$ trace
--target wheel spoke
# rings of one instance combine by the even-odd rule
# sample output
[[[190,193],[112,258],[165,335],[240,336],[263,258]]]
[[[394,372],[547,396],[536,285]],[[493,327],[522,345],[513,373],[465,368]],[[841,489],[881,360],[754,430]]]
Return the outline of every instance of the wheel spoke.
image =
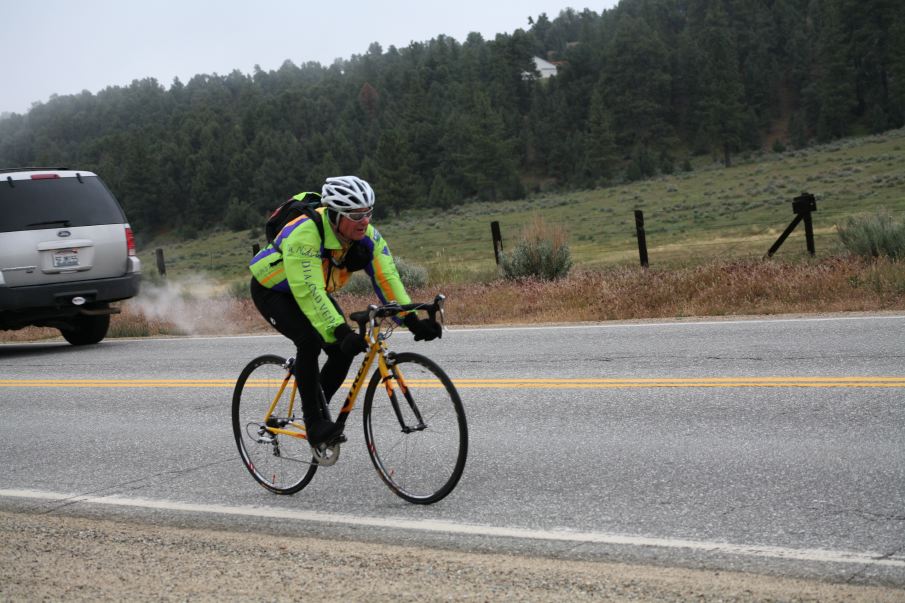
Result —
[[[249,363],[239,378],[233,397],[233,422],[234,434],[241,457],[251,475],[265,488],[279,494],[292,494],[304,488],[313,476],[317,466],[311,462],[311,452],[307,440],[281,431],[302,433],[296,426],[292,406],[298,407],[298,401],[291,406],[291,399],[294,388],[283,386],[287,374],[283,359],[275,356],[263,356]],[[281,394],[275,405],[274,400]],[[272,407],[271,416],[267,416]]]
[[[467,452],[467,431],[464,414],[458,394],[441,369],[428,359],[416,354],[404,353],[396,355],[396,366],[400,366],[419,412],[427,428],[406,433],[401,431],[395,412],[377,373],[372,379],[366,395],[364,416],[365,436],[373,463],[381,477],[397,495],[411,502],[427,504],[440,500],[454,488],[462,473]],[[399,408],[405,420],[411,425],[418,425],[414,412],[404,397],[399,397]]]

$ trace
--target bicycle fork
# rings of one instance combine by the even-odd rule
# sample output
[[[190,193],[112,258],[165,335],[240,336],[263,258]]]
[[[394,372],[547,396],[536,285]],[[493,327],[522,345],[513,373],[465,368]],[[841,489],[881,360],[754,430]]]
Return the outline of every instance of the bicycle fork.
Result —
[[[380,368],[384,385],[402,432],[406,434],[418,431],[422,431],[427,428],[419,409],[409,389],[406,384],[401,371],[394,361],[393,355],[391,352],[388,359],[380,358]],[[417,422],[416,426],[412,427],[407,424],[403,415],[394,385],[394,381],[403,395]]]

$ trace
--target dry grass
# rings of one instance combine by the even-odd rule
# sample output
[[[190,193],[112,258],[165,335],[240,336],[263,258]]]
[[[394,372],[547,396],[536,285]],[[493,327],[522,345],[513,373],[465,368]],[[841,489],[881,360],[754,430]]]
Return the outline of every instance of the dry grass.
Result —
[[[621,267],[598,271],[575,271],[566,278],[552,282],[529,280],[517,281],[500,280],[483,284],[456,284],[440,288],[448,297],[447,323],[453,325],[475,325],[616,320],[629,319],[863,311],[905,311],[905,262],[882,259],[871,261],[847,256],[802,262],[748,261],[715,262],[685,269],[662,270]],[[222,291],[208,289],[202,297],[196,293],[156,297],[152,302],[143,297],[122,304],[123,313],[112,318],[110,337],[169,335],[217,335],[272,332],[248,299],[234,299]],[[0,333],[0,341],[25,341],[59,337],[57,330],[32,328]],[[371,295],[342,294],[337,298],[346,312],[362,309],[375,300]],[[437,290],[427,289],[410,291],[415,301],[429,301]]]
[[[866,262],[852,258],[834,258],[816,262],[788,264],[777,262],[718,262],[687,269],[664,271],[625,267],[602,271],[576,271],[567,278],[556,282],[526,281],[515,283],[502,281],[486,285],[455,286],[449,289],[450,315],[455,322],[471,324],[527,323],[734,315],[897,310],[905,310],[905,265],[888,261]]]
[[[566,278],[553,282],[530,280],[516,282],[504,280],[483,284],[455,284],[441,289],[449,297],[447,317],[450,324],[496,324],[589,321],[706,316],[905,310],[905,263],[881,259],[871,262],[852,257],[837,257],[817,261],[789,263],[756,261],[716,262],[684,269],[662,270],[621,267],[600,271],[575,271]],[[345,310],[363,308],[374,300],[364,296],[341,296],[340,301]],[[414,300],[430,300],[434,290],[411,291]]]

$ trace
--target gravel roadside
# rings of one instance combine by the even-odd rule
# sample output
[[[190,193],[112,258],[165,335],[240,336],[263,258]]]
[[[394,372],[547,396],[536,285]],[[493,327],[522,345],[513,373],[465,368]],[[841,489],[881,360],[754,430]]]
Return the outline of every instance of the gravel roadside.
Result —
[[[705,571],[491,554],[476,554],[419,548],[294,537],[263,537],[248,533],[156,526],[143,523],[0,511],[0,600],[287,600],[414,601],[434,600],[523,601],[635,600],[652,601],[905,601],[904,590],[846,585],[727,572]]]

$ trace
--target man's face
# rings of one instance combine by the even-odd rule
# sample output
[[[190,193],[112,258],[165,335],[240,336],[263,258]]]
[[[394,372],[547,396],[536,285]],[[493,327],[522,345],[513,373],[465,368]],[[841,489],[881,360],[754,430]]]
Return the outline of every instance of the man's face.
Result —
[[[344,215],[340,214],[339,222],[337,227],[340,235],[345,238],[354,241],[360,240],[364,237],[370,221],[370,216],[363,216],[359,221],[354,221]]]

